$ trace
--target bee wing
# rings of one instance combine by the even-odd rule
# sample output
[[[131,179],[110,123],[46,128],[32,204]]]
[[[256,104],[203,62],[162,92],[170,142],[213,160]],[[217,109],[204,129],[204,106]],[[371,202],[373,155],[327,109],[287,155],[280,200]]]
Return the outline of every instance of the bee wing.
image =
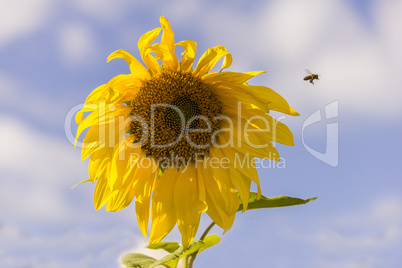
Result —
[[[307,74],[312,75],[312,72],[310,70],[306,69],[305,70],[305,71]]]

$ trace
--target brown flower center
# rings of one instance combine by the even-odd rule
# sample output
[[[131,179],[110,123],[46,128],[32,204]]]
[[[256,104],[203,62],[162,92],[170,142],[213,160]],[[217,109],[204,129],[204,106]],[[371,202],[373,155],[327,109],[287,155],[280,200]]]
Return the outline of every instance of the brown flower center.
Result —
[[[221,121],[215,117],[222,115],[222,108],[221,103],[213,92],[211,86],[206,84],[202,83],[200,79],[194,77],[190,74],[186,74],[171,72],[165,72],[161,75],[156,77],[145,83],[132,102],[132,109],[131,113],[135,118],[131,125],[131,131],[141,143],[141,149],[160,163],[166,162],[179,161],[179,163],[191,160],[208,155],[211,144],[218,139],[215,136],[221,125]]]

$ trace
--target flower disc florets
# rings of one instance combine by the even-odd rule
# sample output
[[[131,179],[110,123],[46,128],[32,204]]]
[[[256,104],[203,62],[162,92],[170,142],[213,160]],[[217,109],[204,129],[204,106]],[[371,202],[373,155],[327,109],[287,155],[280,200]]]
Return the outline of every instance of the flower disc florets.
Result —
[[[136,142],[140,142],[144,135],[148,137],[141,143],[141,148],[158,163],[173,161],[186,161],[193,160],[198,156],[208,155],[211,144],[215,142],[216,131],[220,129],[221,124],[218,116],[222,114],[222,106],[216,95],[212,91],[210,85],[202,83],[200,79],[194,77],[190,74],[186,74],[174,72],[165,72],[145,83],[132,102],[132,109],[131,113],[136,120],[131,123],[131,131],[137,138]]]

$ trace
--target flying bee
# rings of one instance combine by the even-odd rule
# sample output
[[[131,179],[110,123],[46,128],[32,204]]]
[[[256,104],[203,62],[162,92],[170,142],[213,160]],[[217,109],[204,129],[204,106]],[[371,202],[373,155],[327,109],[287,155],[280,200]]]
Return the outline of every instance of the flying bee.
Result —
[[[318,74],[314,74],[312,73],[307,69],[305,69],[305,70],[308,75],[303,78],[303,80],[307,81],[308,79],[314,86],[314,82],[315,78],[317,80],[319,80],[319,76]]]

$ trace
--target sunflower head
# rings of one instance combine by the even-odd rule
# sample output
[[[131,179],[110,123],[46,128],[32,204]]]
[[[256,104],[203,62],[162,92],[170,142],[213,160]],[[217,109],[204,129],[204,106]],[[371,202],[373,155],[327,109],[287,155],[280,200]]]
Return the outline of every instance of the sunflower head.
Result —
[[[267,87],[248,85],[247,80],[265,71],[240,73],[222,71],[231,65],[232,57],[225,47],[219,45],[206,51],[200,58],[195,69],[193,65],[197,45],[192,39],[175,43],[174,34],[168,21],[161,16],[161,27],[145,33],[140,39],[138,45],[144,65],[126,51],[119,50],[111,54],[108,59],[122,58],[129,64],[130,74],[119,75],[94,90],[88,97],[82,109],[75,117],[78,124],[77,138],[87,128],[82,147],[82,159],[89,157],[89,178],[95,185],[94,201],[96,210],[105,205],[107,210],[116,211],[126,207],[134,200],[138,223],[143,235],[147,237],[149,217],[151,222],[149,243],[157,243],[168,234],[177,223],[182,236],[182,242],[185,247],[190,244],[197,232],[201,213],[206,212],[214,222],[226,231],[231,228],[239,205],[239,195],[243,202],[243,211],[247,209],[247,205],[251,182],[256,184],[260,195],[260,186],[254,158],[278,160],[279,155],[271,141],[293,146],[293,137],[288,127],[267,114],[272,110],[292,115],[298,115],[279,94]],[[223,63],[221,72],[210,71],[222,57]],[[180,62],[175,53],[176,45],[184,49]],[[163,29],[160,44],[154,42]],[[84,118],[85,111],[90,113]]]

